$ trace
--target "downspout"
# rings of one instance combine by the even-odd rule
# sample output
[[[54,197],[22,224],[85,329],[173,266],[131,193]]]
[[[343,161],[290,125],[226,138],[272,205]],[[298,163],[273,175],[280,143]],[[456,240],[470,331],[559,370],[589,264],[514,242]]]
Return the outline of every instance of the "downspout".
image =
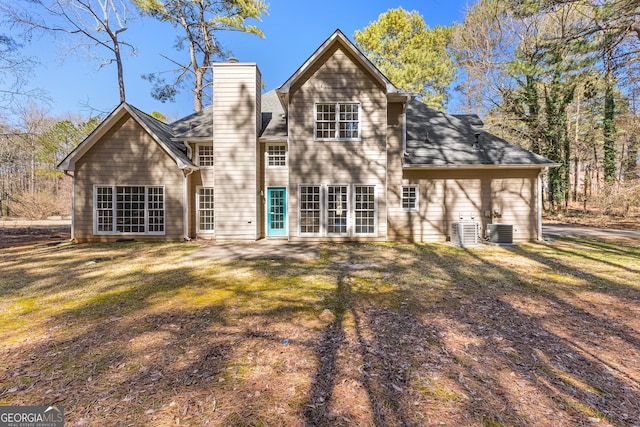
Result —
[[[191,239],[189,236],[189,210],[188,208],[189,204],[188,183],[188,179],[189,175],[193,173],[193,169],[189,168],[182,169],[184,174],[183,195],[183,223],[184,241],[190,241]]]
[[[542,191],[542,181],[543,169],[541,169],[537,177],[537,241],[543,241],[542,226],[542,212],[543,208]]]
[[[65,169],[64,174],[72,178],[72,195],[71,204],[72,202],[71,211],[71,233],[70,238],[72,241],[75,240],[75,175],[68,172],[70,171],[66,170]]]

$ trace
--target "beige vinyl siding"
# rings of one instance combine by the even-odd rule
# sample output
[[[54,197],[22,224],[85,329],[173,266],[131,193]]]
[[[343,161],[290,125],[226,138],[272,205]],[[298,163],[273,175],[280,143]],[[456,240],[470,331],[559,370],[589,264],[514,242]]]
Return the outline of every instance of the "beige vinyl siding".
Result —
[[[260,74],[255,64],[226,63],[214,65],[214,135],[216,222],[216,240],[256,240],[260,235],[260,225],[261,215],[258,205],[260,198],[259,190],[261,170],[258,162],[259,148],[257,144],[258,121],[257,98],[260,88]]]
[[[139,240],[180,240],[184,237],[183,220],[183,192],[184,180],[182,172],[174,161],[136,121],[127,114],[120,120],[76,163],[75,176],[75,237],[78,242],[93,241],[109,241],[128,236],[124,234],[112,235],[93,235],[94,203],[94,185],[164,186],[165,216],[165,236],[130,235]]]
[[[376,185],[378,212],[376,236],[363,238],[382,240],[386,239],[386,209],[384,193],[386,182],[386,130],[387,102],[384,90],[365,69],[362,68],[337,45],[324,54],[291,89],[289,112],[289,163],[290,167],[289,186],[289,232],[294,240],[298,235],[298,185],[303,184],[336,184],[349,184],[352,196],[353,184],[369,184]],[[358,102],[360,106],[360,141],[315,141],[314,133],[315,103]],[[323,222],[327,214],[323,211]]]
[[[489,223],[513,224],[514,230],[514,241],[523,241],[534,240],[537,236],[536,194],[538,170],[518,169],[482,169],[478,170],[452,170],[404,171],[402,182],[393,182],[394,189],[389,196],[390,239],[421,241],[442,241],[448,237],[451,223],[461,221],[476,222],[480,224],[482,237]],[[403,211],[400,204],[399,193],[402,184],[419,184],[419,206],[417,212]],[[493,217],[492,213],[495,208],[500,211],[500,217]]]

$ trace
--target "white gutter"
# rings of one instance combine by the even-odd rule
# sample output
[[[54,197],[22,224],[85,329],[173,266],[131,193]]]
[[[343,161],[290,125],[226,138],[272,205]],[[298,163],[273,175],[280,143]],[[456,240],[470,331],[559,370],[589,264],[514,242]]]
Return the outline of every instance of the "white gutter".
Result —
[[[71,214],[71,232],[70,239],[73,241],[75,238],[75,176],[69,173],[69,171],[65,170],[64,173],[72,179],[72,197],[71,201],[72,205]]]
[[[501,165],[490,165],[460,164],[438,165],[410,165],[404,164],[402,169],[409,170],[435,170],[458,169],[537,169],[562,166],[560,164],[555,163],[551,164],[512,165],[507,164]]]

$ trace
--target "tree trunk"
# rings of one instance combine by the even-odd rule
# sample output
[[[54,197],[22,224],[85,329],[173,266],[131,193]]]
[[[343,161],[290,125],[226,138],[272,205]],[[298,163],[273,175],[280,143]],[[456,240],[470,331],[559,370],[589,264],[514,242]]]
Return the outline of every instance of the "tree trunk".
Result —
[[[603,145],[604,151],[603,167],[604,171],[604,178],[606,182],[612,182],[616,180],[615,145],[616,132],[615,123],[615,100],[614,87],[613,64],[612,52],[609,48],[604,54],[605,72],[605,88],[604,111],[603,134],[604,141]]]
[[[113,39],[114,47],[114,53],[117,65],[118,79],[120,98],[120,102],[126,102],[124,79],[123,64],[121,55],[120,46],[116,35]]]
[[[577,202],[577,198],[579,182],[579,170],[580,162],[578,157],[577,154],[574,158],[574,190],[572,195],[572,199],[574,203]]]
[[[574,137],[574,145],[576,152],[575,161],[574,178],[574,182],[573,201],[577,203],[577,199],[579,180],[579,163],[580,163],[578,155],[579,130],[580,122],[580,112],[581,102],[579,94],[578,95],[576,110],[575,128]]]

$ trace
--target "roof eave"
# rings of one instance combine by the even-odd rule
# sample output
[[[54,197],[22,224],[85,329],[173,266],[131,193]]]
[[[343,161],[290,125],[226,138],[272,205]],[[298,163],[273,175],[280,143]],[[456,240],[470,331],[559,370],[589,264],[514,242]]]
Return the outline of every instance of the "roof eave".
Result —
[[[260,137],[259,136],[258,141],[262,143],[277,142],[288,142],[288,136],[267,136],[265,137]]]

